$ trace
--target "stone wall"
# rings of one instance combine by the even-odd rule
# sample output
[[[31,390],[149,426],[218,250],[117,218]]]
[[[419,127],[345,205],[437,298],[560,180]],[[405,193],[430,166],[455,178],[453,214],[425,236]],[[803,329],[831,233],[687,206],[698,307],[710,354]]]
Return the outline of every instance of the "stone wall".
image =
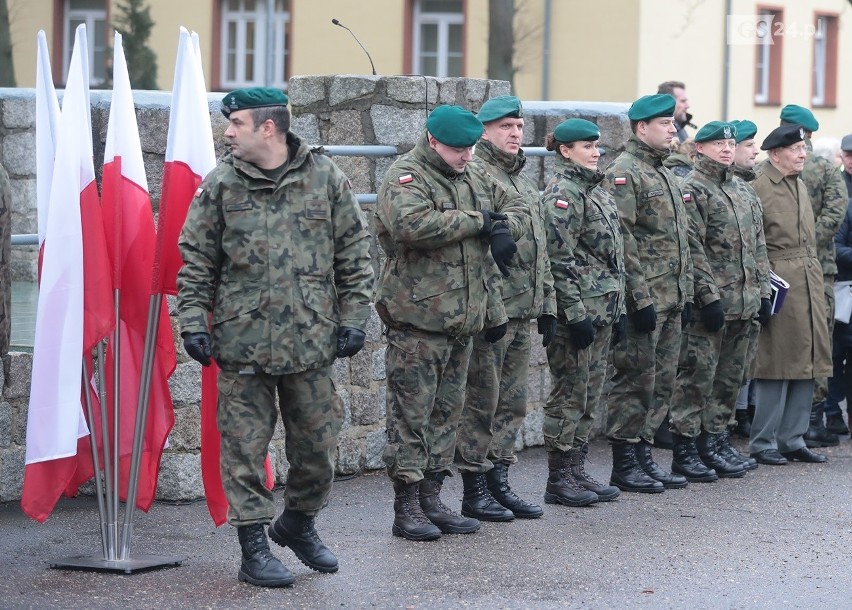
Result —
[[[441,103],[465,105],[475,111],[490,97],[510,93],[507,82],[457,78],[348,76],[293,77],[289,86],[293,118],[291,130],[311,145],[380,144],[396,146],[401,153],[410,149],[422,133],[428,110]],[[385,344],[381,324],[374,311],[368,327],[366,348],[351,359],[338,360],[334,367],[334,378],[345,406],[345,421],[338,448],[337,471],[342,476],[383,467],[381,457],[385,442]],[[166,500],[193,500],[203,496],[200,474],[200,365],[187,358],[179,344],[179,363],[170,383],[175,408],[176,422],[163,458],[157,497]],[[34,90],[0,89],[0,160],[8,170],[13,184],[13,234],[36,233],[35,156],[35,99]],[[9,377],[0,381],[0,502],[20,498],[24,460],[27,409],[32,359],[28,353],[12,352]],[[606,150],[602,165],[622,148],[629,134],[625,105],[606,104],[533,102],[526,104],[525,146],[542,146],[546,134],[565,118],[579,116],[599,123],[602,131],[602,145]],[[168,123],[169,92],[133,92],[148,181],[155,213],[159,198]],[[550,390],[545,351],[534,341],[530,362],[528,414],[516,445],[518,449],[542,444],[542,405]],[[334,161],[348,174],[357,193],[375,193],[393,157],[338,157]],[[92,92],[92,116],[96,169],[101,168],[109,109],[110,92]],[[35,281],[36,247],[14,247],[12,262],[13,280]],[[285,483],[288,466],[284,450],[283,430],[278,426],[271,448],[277,483]],[[543,187],[552,170],[552,157],[531,157],[525,170]],[[222,133],[227,123],[217,109],[221,94],[210,94],[210,112],[218,153],[222,152]],[[374,243],[375,263],[380,265],[381,253]],[[371,213],[371,205],[364,205],[365,212]],[[170,299],[170,310],[174,314],[174,301]]]

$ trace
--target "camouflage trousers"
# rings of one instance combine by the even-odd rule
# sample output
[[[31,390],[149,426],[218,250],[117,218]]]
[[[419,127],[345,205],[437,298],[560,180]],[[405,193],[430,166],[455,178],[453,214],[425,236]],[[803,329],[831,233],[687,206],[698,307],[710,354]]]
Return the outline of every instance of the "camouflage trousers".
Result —
[[[482,332],[474,337],[467,377],[466,395],[459,425],[455,453],[455,463],[460,472],[484,473],[492,469],[494,462],[510,465],[517,462],[514,450],[517,435],[526,415],[527,405],[527,390],[530,350],[530,321],[511,319],[508,324],[506,335],[495,344],[487,343]]]
[[[750,320],[727,320],[721,330],[715,333],[707,332],[700,320],[695,320],[688,325],[683,334],[676,381],[670,409],[670,428],[674,433],[691,438],[697,437],[703,429],[712,434],[717,434],[725,431],[736,407],[736,400],[746,376],[749,346],[754,323]]]
[[[741,386],[741,392],[745,391],[746,401],[745,405],[748,405],[749,384],[751,383],[752,371],[757,354],[758,349],[760,332],[762,327],[757,319],[752,319],[749,330],[748,345],[746,355],[746,363],[743,371],[744,377]],[[736,425],[736,408],[731,414],[728,425],[731,427]]]
[[[658,313],[655,331],[648,333],[637,332],[628,316],[627,337],[612,348],[612,358],[614,369],[608,400],[607,437],[611,440],[638,442],[641,438],[651,444],[668,410],[675,382],[681,337],[681,310],[671,310]]]
[[[280,411],[285,434],[285,451],[289,469],[284,495],[286,508],[315,516],[326,504],[332,487],[337,439],[343,420],[343,406],[332,380],[330,366],[321,368],[291,375],[241,374],[231,371],[220,371],[218,379],[219,399],[217,413],[217,425],[221,435],[221,471],[224,489],[229,504],[228,522],[235,526],[269,523],[276,516],[272,493],[264,486],[264,464]]]
[[[831,275],[823,275],[827,320],[828,324],[829,340],[833,340],[833,330],[835,322],[834,316],[835,312],[835,306],[834,283],[835,276]],[[827,378],[821,377],[815,379],[813,404],[823,403],[826,399],[828,395],[828,389]]]
[[[413,331],[402,331],[389,329],[387,333],[388,345],[386,352],[387,390],[387,406],[386,425],[388,442],[383,456],[390,479],[412,483],[422,480],[425,472],[451,474],[458,425],[463,407],[468,365],[474,340]]]
[[[606,377],[608,360],[612,338],[612,326],[597,327],[594,341],[588,348],[579,350],[571,344],[568,326],[560,323],[557,327],[556,335],[547,349],[548,362],[551,378],[551,390],[544,409],[543,433],[546,451],[566,451],[583,446],[588,440],[601,398]]]

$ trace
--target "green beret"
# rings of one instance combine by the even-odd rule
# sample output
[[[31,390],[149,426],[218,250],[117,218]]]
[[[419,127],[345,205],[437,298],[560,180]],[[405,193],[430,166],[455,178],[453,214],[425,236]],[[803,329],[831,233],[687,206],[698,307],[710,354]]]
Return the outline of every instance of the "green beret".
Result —
[[[805,140],[804,127],[799,124],[783,124],[772,131],[763,142],[760,148],[765,151],[777,148],[794,145]]]
[[[756,134],[757,130],[756,124],[748,120],[734,120],[730,122],[736,129],[736,141],[738,144],[749,139],[753,139]]]
[[[796,124],[802,125],[806,131],[815,132],[819,129],[819,124],[812,112],[808,109],[797,105],[790,104],[783,107],[780,116],[781,121],[785,123]]]
[[[554,129],[553,136],[556,141],[562,143],[568,143],[578,141],[591,141],[600,139],[600,132],[598,126],[594,123],[584,119],[576,118],[571,118],[561,123]]]
[[[676,104],[675,98],[669,94],[656,94],[644,96],[633,102],[628,111],[628,118],[632,121],[647,121],[654,118],[661,117],[673,117]]]
[[[484,130],[481,122],[472,112],[459,106],[449,105],[443,105],[435,108],[430,114],[426,122],[426,130],[440,142],[448,146],[459,148],[473,146],[480,138]]]
[[[221,111],[224,116],[228,118],[232,111],[255,108],[275,106],[286,106],[289,101],[288,96],[278,89],[272,88],[253,87],[234,90],[226,94],[221,101]]]
[[[477,117],[483,124],[501,119],[506,117],[517,118],[523,118],[523,110],[521,102],[516,96],[497,96],[486,101],[482,106]]]
[[[735,139],[737,134],[736,128],[730,123],[719,121],[711,121],[699,129],[693,140],[697,143],[727,139]]]

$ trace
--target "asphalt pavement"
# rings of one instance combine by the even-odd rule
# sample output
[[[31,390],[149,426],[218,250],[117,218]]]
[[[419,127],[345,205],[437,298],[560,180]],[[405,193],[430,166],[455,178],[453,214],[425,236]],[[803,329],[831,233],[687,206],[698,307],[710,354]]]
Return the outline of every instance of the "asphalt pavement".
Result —
[[[45,525],[27,519],[15,503],[0,505],[0,608],[739,608],[852,608],[849,590],[852,561],[852,442],[844,435],[838,447],[825,449],[829,463],[762,466],[742,479],[700,484],[652,495],[623,493],[616,501],[580,508],[546,505],[543,518],[499,524],[485,523],[477,534],[446,536],[435,542],[412,542],[391,536],[393,487],[381,472],[336,482],[330,506],[317,518],[319,534],[339,557],[341,570],[332,576],[316,573],[299,563],[291,551],[271,544],[273,551],[297,574],[294,586],[284,589],[264,589],[237,582],[239,549],[234,528],[214,526],[203,502],[180,505],[156,503],[148,514],[136,514],[133,556],[155,554],[182,559],[181,565],[127,574],[49,568],[51,563],[82,555],[99,555],[101,550],[96,502],[91,498],[63,499]],[[541,502],[547,473],[545,452],[540,448],[522,451],[519,463],[510,469],[510,482],[521,496]],[[587,470],[602,481],[608,479],[611,459],[605,442],[594,442]],[[459,476],[447,480],[442,496],[453,509],[460,506],[461,481]],[[659,463],[669,466],[671,452],[654,450]],[[281,492],[275,492],[281,510]]]

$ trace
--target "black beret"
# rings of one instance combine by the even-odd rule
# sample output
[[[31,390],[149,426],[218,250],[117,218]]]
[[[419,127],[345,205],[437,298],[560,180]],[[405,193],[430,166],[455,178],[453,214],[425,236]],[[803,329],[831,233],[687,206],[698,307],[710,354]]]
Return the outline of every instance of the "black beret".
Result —
[[[805,140],[804,127],[799,124],[783,124],[775,129],[766,137],[761,146],[761,150],[767,151],[772,149],[790,146],[796,144]]]

